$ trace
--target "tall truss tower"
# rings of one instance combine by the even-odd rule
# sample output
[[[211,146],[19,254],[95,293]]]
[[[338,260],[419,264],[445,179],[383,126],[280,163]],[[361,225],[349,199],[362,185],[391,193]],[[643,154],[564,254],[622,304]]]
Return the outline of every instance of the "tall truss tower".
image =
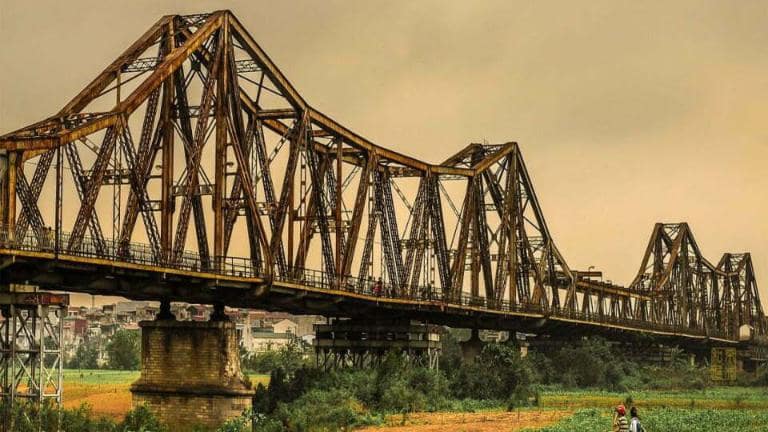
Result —
[[[0,396],[5,410],[10,410],[14,404],[29,402],[37,405],[47,400],[53,400],[55,404],[61,404],[63,371],[63,325],[69,300],[69,295],[34,292],[6,286],[0,293]],[[6,430],[13,430],[12,419],[9,412],[4,412],[1,426]]]

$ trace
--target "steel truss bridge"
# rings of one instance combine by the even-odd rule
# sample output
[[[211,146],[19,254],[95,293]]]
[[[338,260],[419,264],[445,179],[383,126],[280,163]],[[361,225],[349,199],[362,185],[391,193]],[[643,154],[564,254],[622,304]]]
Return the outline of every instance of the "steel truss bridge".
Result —
[[[517,143],[496,145],[472,144],[434,165],[372,143],[307,104],[236,17],[226,10],[209,14],[162,17],[55,115],[1,137],[2,177],[0,200],[0,282],[32,284],[51,289],[166,301],[174,300],[368,319],[404,317],[461,327],[511,329],[566,334],[650,335],[677,343],[720,344],[759,343],[768,331],[749,253],[725,254],[716,265],[703,257],[688,224],[656,224],[636,278],[627,288],[596,280],[600,273],[570,269],[551,236]]]

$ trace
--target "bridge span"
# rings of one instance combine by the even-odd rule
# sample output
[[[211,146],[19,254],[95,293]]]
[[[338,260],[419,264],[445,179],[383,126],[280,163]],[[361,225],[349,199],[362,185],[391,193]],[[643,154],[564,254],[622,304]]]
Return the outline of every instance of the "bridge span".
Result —
[[[656,223],[636,277],[627,287],[602,282],[600,272],[573,270],[555,245],[518,143],[470,144],[437,163],[426,162],[371,142],[309,105],[235,16],[226,10],[207,14],[163,16],[56,114],[0,137],[0,292],[22,283],[46,289],[161,301],[159,320],[142,323],[143,373],[132,389],[135,403],[148,403],[167,422],[182,425],[199,416],[200,409],[214,407],[208,417],[212,426],[243,411],[253,393],[240,374],[234,324],[224,321],[224,305],[356,319],[346,328],[355,331],[359,323],[404,323],[408,330],[411,320],[457,327],[520,331],[564,337],[598,334],[621,340],[648,340],[704,349],[729,347],[728,361],[735,361],[736,347],[753,360],[764,360],[768,329],[749,253],[727,253],[715,264],[704,257],[687,223]],[[51,378],[44,369],[45,344],[31,341],[18,362],[7,357],[16,350],[2,348],[0,396],[13,397],[25,384]],[[17,330],[42,318],[55,305],[0,305],[0,345],[16,347]],[[170,301],[214,304],[216,313],[210,323],[180,323],[170,313]],[[431,350],[433,339],[414,343]],[[46,385],[32,396],[42,400]],[[432,327],[418,334],[431,338]]]
[[[449,297],[438,287],[419,285],[404,293],[397,293],[396,286],[387,281],[378,290],[375,278],[345,277],[345,285],[338,286],[326,272],[310,269],[294,269],[287,275],[265,279],[248,259],[229,257],[214,269],[201,268],[199,256],[187,251],[184,262],[171,266],[154,261],[146,244],[132,244],[126,257],[105,256],[87,247],[73,254],[38,244],[33,236],[10,241],[6,234],[0,237],[0,255],[3,259],[1,274],[5,283],[30,284],[48,289],[112,296],[116,295],[139,300],[181,301],[286,311],[297,314],[312,314],[377,321],[403,317],[448,326],[532,332],[566,336],[600,334],[613,339],[632,339],[641,334],[653,335],[661,342],[685,345],[735,345],[745,340],[714,329],[701,329],[654,321],[644,314],[654,298],[646,292],[582,277],[576,281],[577,309],[533,303],[514,303],[506,300],[493,304],[484,297],[463,292],[460,296]]]
[[[552,239],[518,144],[469,145],[439,163],[425,162],[370,142],[309,105],[236,18],[228,10],[208,14],[162,17],[57,114],[0,137],[2,160],[0,266],[1,283],[29,283],[52,289],[167,301],[178,300],[354,317],[403,316],[458,326],[551,331],[645,333],[681,340],[699,340],[730,344],[766,336],[766,323],[749,254],[727,254],[715,265],[702,256],[688,224],[656,224],[636,279],[626,288],[596,281],[596,273],[572,270]]]

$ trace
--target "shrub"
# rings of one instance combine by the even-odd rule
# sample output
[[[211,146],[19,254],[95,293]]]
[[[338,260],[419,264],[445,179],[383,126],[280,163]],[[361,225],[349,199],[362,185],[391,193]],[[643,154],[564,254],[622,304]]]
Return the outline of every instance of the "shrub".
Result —
[[[453,377],[451,386],[454,396],[461,398],[491,399],[499,401],[508,400],[510,396],[525,389],[533,383],[534,374],[528,361],[521,358],[519,348],[510,344],[492,343],[485,346],[478,357],[473,362],[465,363]]]
[[[163,426],[150,409],[143,405],[141,405],[128,412],[124,420],[120,424],[118,429],[122,432],[165,432],[167,429]]]
[[[14,432],[37,432],[41,431],[48,432],[58,431],[67,432],[123,432],[111,420],[104,418],[93,419],[90,407],[84,404],[77,408],[68,410],[60,409],[48,400],[38,407],[32,403],[18,402],[12,406],[4,404],[0,405],[3,420],[8,422]],[[59,420],[61,425],[59,430]]]
[[[337,389],[324,390],[312,389],[291,403],[280,403],[273,417],[283,426],[285,431],[306,432],[335,431],[345,428],[364,425],[376,424],[380,422],[378,418],[371,416],[362,404],[347,390]],[[270,428],[274,427],[275,421],[266,423]]]
[[[218,432],[251,432],[251,422],[254,416],[252,409],[246,409],[240,416],[229,420],[216,431]]]

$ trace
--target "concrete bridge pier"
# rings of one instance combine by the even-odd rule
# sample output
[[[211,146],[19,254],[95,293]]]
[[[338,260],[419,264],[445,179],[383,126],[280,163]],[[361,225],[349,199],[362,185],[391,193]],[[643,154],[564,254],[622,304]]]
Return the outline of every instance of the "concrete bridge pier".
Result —
[[[361,320],[335,319],[326,324],[315,325],[316,337],[314,343],[317,366],[324,369],[332,369],[346,367],[366,368],[378,366],[390,352],[399,352],[409,362],[434,369],[438,368],[442,345],[440,339],[442,329],[438,326],[407,320]]]
[[[142,338],[142,366],[140,379],[131,386],[134,406],[145,405],[157,415],[160,420],[178,432],[190,431],[197,427],[216,428],[229,419],[241,415],[244,410],[251,406],[253,393],[250,383],[245,380],[241,372],[235,324],[226,319],[221,306],[219,313],[214,313],[210,322],[178,321],[170,313],[169,308],[165,308],[166,313],[161,313],[158,320],[141,322]]]
[[[460,343],[462,355],[463,360],[468,361],[473,361],[481,353],[485,343],[480,339],[479,335],[479,331],[476,327],[471,330],[471,335],[469,339]]]

